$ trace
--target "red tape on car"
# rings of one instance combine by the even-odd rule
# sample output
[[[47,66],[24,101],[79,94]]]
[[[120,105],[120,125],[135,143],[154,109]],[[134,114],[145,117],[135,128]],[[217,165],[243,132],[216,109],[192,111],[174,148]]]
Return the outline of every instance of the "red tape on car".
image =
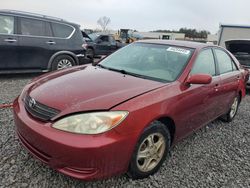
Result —
[[[11,104],[0,104],[0,109],[7,108],[12,108],[13,106],[12,102]]]

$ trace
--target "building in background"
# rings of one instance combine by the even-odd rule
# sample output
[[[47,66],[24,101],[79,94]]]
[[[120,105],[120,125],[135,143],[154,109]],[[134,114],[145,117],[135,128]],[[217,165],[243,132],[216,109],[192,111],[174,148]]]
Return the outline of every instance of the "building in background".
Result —
[[[236,25],[226,24],[222,24],[221,23],[220,28],[218,35],[218,45],[224,47],[226,47],[226,43],[227,41],[238,40],[246,40],[250,39],[250,26],[244,25]]]
[[[135,32],[133,33],[141,36],[142,36],[142,39],[157,39],[174,40],[184,40],[185,38],[185,34],[183,33],[173,33],[157,32]]]

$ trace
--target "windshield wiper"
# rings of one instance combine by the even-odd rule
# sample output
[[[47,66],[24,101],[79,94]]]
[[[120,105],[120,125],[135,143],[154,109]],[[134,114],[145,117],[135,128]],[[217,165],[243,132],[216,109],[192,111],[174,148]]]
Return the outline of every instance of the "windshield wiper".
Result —
[[[142,78],[146,78],[147,77],[139,74],[138,74],[126,71],[127,70],[121,69],[117,69],[109,67],[103,66],[105,65],[98,64],[96,65],[102,68],[117,72],[119,72],[126,75],[129,75]]]
[[[123,69],[118,69],[112,68],[108,67],[110,68],[106,68],[112,71],[119,72],[125,75],[130,75],[136,77],[143,78],[147,78],[147,77],[142,75],[130,72],[127,71]]]
[[[97,66],[105,69],[109,69],[109,68],[100,64],[95,65]]]
[[[162,82],[166,82],[165,80],[159,79],[152,77],[138,74],[126,71],[127,70],[121,69],[117,69],[109,67],[104,66],[100,64],[96,65],[98,66],[105,69],[121,73],[125,75],[128,75],[144,79],[148,79]]]

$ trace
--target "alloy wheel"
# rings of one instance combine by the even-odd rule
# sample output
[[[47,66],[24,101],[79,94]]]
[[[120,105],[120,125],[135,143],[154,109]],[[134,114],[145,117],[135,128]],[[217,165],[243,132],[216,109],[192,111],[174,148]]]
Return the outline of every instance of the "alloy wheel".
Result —
[[[67,59],[63,59],[59,61],[57,67],[58,70],[71,67],[73,66],[71,61],[70,61]]]
[[[230,116],[232,119],[235,115],[237,111],[238,105],[238,99],[236,96],[230,110]]]
[[[143,172],[148,172],[152,170],[158,165],[162,158],[164,154],[166,147],[164,136],[160,133],[153,133],[144,139],[139,148],[137,155],[137,167]]]

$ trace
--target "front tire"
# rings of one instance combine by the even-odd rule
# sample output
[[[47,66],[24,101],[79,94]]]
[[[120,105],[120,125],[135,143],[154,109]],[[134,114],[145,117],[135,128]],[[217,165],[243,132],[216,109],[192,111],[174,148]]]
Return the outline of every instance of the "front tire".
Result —
[[[52,71],[57,70],[59,70],[71,67],[75,65],[75,61],[71,56],[67,55],[60,55],[56,57],[55,58],[52,63],[52,68],[51,66]]]
[[[158,121],[155,121],[151,123],[149,127],[145,129],[140,138],[136,146],[130,162],[129,169],[127,174],[133,179],[140,179],[148,177],[148,176],[153,174],[158,171],[165,159],[168,155],[170,150],[170,134],[168,128],[162,123]]]

